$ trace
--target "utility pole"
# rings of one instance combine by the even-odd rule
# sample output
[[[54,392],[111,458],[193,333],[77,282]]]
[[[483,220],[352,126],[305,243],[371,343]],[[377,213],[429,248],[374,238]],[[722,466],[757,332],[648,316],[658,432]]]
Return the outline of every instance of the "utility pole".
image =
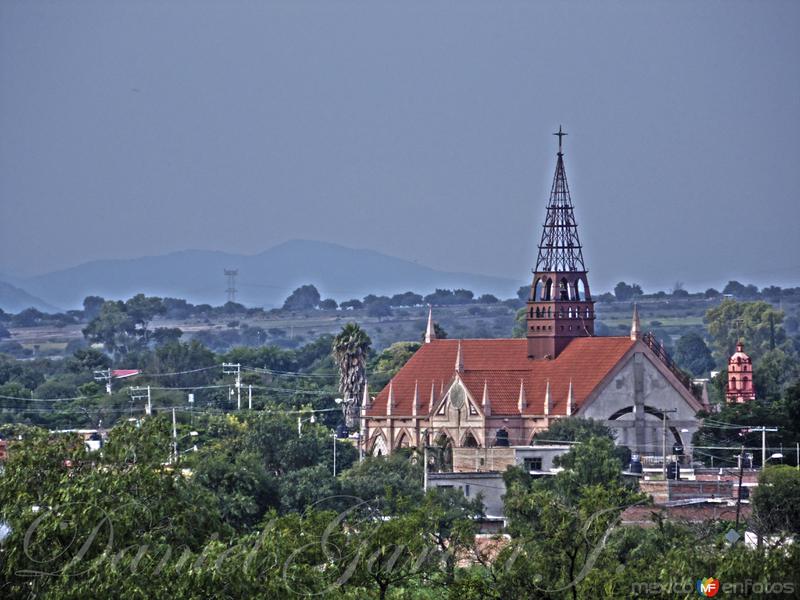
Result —
[[[223,363],[223,374],[236,374],[236,380],[235,384],[237,392],[237,410],[241,410],[241,365],[238,363]]]
[[[252,384],[251,384],[249,385],[248,386],[248,410],[252,410]]]
[[[364,428],[365,418],[364,413],[365,407],[360,405],[359,410],[359,424],[358,439],[359,459],[359,463],[363,462],[364,458]]]
[[[426,493],[428,485],[428,428],[422,430],[423,442],[423,493]]]
[[[132,402],[139,400],[146,399],[145,408],[145,415],[149,416],[152,414],[151,393],[150,386],[145,387],[133,387],[129,388],[129,394],[130,392]]]
[[[94,379],[97,381],[105,381],[106,392],[110,395],[112,394],[112,387],[111,383],[112,379],[111,370],[110,368],[105,370],[98,370],[94,371]]]
[[[740,510],[742,494],[742,482],[743,478],[744,456],[744,451],[745,447],[742,443],[739,459],[739,468],[738,487],[738,491],[736,509],[736,516],[735,529],[738,530],[740,517]]]
[[[337,458],[336,451],[336,443],[337,439],[336,434],[334,431],[332,435],[333,443],[333,476],[335,479],[336,475],[336,459]]]
[[[176,414],[174,406],[172,409],[172,427],[173,446],[174,464],[177,464],[178,458],[177,438],[176,419]]]
[[[762,432],[762,464],[761,468],[764,469],[766,465],[766,432],[777,432],[779,428],[775,427],[770,427],[761,426],[757,427],[753,427],[749,428],[749,432]]]
[[[678,412],[678,409],[662,409],[662,469],[664,481],[667,482],[667,465],[666,461],[667,453],[667,438],[666,417],[667,413],[674,413]]]

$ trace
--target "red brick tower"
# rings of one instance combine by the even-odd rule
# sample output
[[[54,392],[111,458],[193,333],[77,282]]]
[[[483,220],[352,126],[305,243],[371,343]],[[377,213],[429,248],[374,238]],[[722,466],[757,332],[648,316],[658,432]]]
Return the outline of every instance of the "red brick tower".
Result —
[[[755,399],[755,390],[753,385],[752,372],[752,362],[750,358],[743,350],[743,342],[737,342],[736,351],[730,358],[728,364],[728,384],[726,392],[727,402],[744,403]]]
[[[527,324],[528,356],[535,359],[557,357],[574,337],[594,336],[594,303],[591,296],[573,209],[565,172],[562,147],[563,133],[560,126],[558,134],[559,144],[556,169],[552,186],[527,308]]]

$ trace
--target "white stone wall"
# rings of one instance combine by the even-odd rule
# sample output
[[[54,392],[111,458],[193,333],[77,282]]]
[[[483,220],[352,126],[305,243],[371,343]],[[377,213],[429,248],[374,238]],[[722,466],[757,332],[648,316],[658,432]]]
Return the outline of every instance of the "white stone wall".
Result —
[[[663,438],[662,410],[667,410],[667,453],[671,455],[673,443],[681,443],[688,454],[692,436],[700,424],[695,416],[698,405],[693,405],[680,390],[682,386],[663,365],[656,363],[657,359],[642,345],[642,351],[634,353],[617,373],[582,406],[576,415],[603,421],[617,431],[617,443],[630,447],[632,451],[647,454],[662,455]]]

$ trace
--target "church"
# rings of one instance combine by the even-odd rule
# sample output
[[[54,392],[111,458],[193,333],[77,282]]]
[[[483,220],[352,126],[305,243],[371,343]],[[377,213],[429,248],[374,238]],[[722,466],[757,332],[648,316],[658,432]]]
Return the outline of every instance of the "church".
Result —
[[[404,447],[438,446],[450,450],[531,446],[533,435],[546,431],[555,420],[571,416],[596,419],[614,428],[617,443],[644,457],[661,457],[668,445],[669,455],[675,447],[687,448],[700,423],[695,413],[707,407],[652,334],[642,333],[635,307],[629,336],[620,337],[594,336],[595,312],[565,170],[562,142],[563,133],[559,127],[556,166],[526,310],[527,333],[525,338],[501,339],[436,339],[431,309],[423,345],[374,399],[365,391],[361,409],[364,450],[372,455],[385,455]]]

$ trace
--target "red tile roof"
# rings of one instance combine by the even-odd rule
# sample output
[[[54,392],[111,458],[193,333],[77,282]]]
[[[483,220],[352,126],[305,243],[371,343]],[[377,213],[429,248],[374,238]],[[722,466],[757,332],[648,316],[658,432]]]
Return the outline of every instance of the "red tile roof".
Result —
[[[636,342],[627,337],[589,337],[573,339],[556,359],[528,359],[526,339],[460,339],[464,369],[461,376],[472,398],[480,405],[485,381],[487,385],[492,415],[518,415],[519,382],[523,381],[527,403],[524,414],[543,415],[546,387],[549,380],[551,401],[550,415],[566,415],[569,382],[573,385],[573,413],[578,410],[583,402]],[[419,415],[428,414],[432,384],[434,389],[434,405],[440,401],[442,388],[447,389],[454,376],[459,340],[445,339],[424,344],[392,379],[394,399],[393,415],[404,416],[411,415],[415,384],[419,386]],[[367,412],[368,416],[385,416],[389,389],[388,384],[378,395]]]

